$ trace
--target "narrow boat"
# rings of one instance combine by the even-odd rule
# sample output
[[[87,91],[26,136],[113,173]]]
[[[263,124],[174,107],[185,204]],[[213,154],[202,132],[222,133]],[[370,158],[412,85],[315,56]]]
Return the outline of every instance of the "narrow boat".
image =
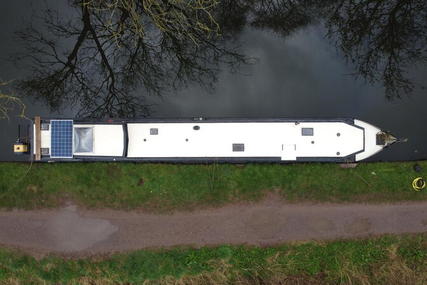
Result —
[[[32,125],[33,129],[28,150],[36,161],[139,161],[162,162],[305,162],[313,161],[322,162],[357,162],[372,156],[397,140],[389,133],[363,121],[355,119],[209,119],[202,118],[184,119],[163,119],[119,120],[96,121],[59,119],[43,119],[36,117]]]

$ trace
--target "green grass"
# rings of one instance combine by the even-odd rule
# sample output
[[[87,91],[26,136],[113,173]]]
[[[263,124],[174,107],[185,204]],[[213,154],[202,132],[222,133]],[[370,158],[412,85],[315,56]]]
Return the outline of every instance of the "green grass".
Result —
[[[144,250],[126,254],[118,254],[103,258],[67,259],[51,256],[38,260],[26,255],[4,249],[0,249],[0,284],[51,284],[111,284],[123,283],[140,284],[145,281],[155,284],[233,284],[237,282],[243,284],[283,284],[287,281],[292,284],[362,284],[392,284],[424,284],[427,280],[427,234],[418,235],[386,236],[380,238],[316,243],[288,244],[269,248],[237,246],[225,246],[197,249],[179,248],[170,250],[152,251]]]
[[[421,161],[422,173],[417,173],[412,169],[414,162],[384,163],[362,163],[354,169],[342,169],[336,164],[256,164],[238,165],[222,164],[196,165],[113,163],[77,163],[33,164],[29,171],[29,164],[17,163],[0,163],[0,208],[23,208],[27,209],[58,206],[67,198],[88,207],[105,207],[129,209],[142,207],[149,210],[160,211],[175,209],[189,209],[205,205],[214,206],[237,200],[257,200],[262,198],[267,191],[276,191],[289,201],[367,202],[382,202],[408,200],[427,200],[427,190],[416,192],[411,187],[412,180],[418,176],[427,177],[427,161]]]

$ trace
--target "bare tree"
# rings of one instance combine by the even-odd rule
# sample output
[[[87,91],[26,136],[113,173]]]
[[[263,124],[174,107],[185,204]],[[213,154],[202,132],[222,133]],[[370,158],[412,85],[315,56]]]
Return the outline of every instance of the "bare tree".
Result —
[[[300,28],[316,22],[321,16],[320,10],[324,7],[325,3],[328,3],[332,0],[317,1],[319,0],[222,0],[219,6],[219,12],[217,18],[222,31],[226,33],[232,31],[234,36],[238,32],[242,31],[243,27],[247,25],[257,28],[271,29],[285,37]]]
[[[405,73],[405,69],[412,64],[426,61],[427,47],[427,2],[423,0],[361,0],[341,0],[328,7],[327,25],[329,30],[329,35],[336,43],[347,59],[355,65],[357,70],[356,74],[372,82],[382,82],[386,91],[386,96],[390,98],[401,97],[401,94],[409,93],[413,90],[414,84]]]
[[[258,4],[254,7],[254,18],[251,24],[256,27],[267,28],[273,29],[275,31],[286,37],[298,29],[317,22],[321,16],[320,12],[322,8],[328,1],[308,0],[301,0],[297,1],[287,0],[260,0]]]
[[[31,76],[21,82],[20,86],[26,93],[44,99],[54,109],[68,103],[80,105],[81,109],[80,115],[102,116],[133,116],[147,114],[148,108],[144,102],[145,94],[160,94],[165,90],[182,86],[191,81],[210,87],[215,80],[220,64],[225,63],[232,67],[246,61],[245,57],[226,45],[226,41],[234,38],[248,25],[258,28],[271,29],[285,37],[297,30],[313,23],[326,23],[328,35],[347,59],[355,66],[355,74],[370,81],[384,83],[387,98],[400,97],[402,93],[410,93],[414,85],[404,72],[409,65],[426,60],[427,36],[427,1],[421,0],[215,0],[70,0],[70,5],[78,12],[78,16],[65,21],[55,11],[47,10],[42,17],[47,32],[43,33],[31,27],[17,34],[25,42],[27,50],[19,59],[30,58]]]
[[[245,24],[266,29],[271,29],[285,37],[289,36],[292,32],[311,24],[325,23],[327,30],[327,36],[335,43],[346,59],[356,67],[355,75],[365,79],[372,83],[379,82],[384,85],[387,98],[401,97],[402,94],[408,94],[413,90],[414,84],[405,72],[408,67],[414,64],[426,61],[427,47],[427,1],[423,0],[236,0],[229,4],[228,10],[233,11],[240,7],[240,11],[244,11]]]
[[[17,109],[19,110],[19,117],[25,117],[25,104],[18,97],[8,94],[8,92],[3,92],[5,91],[0,90],[0,119],[9,119],[9,114],[13,111]],[[0,80],[0,88],[2,87],[4,88],[10,83],[6,82],[1,82]]]
[[[17,60],[29,59],[32,76],[20,82],[20,87],[28,94],[45,100],[52,108],[57,109],[67,103],[78,104],[80,108],[80,115],[101,117],[110,116],[133,116],[147,114],[148,108],[144,103],[140,88],[150,94],[160,94],[164,89],[178,87],[192,80],[206,86],[215,80],[219,64],[223,63],[233,66],[245,61],[244,57],[231,48],[227,48],[222,44],[218,24],[212,16],[213,11],[218,4],[218,0],[74,0],[69,3],[77,11],[79,16],[66,20],[52,10],[47,9],[42,17],[46,33],[31,27],[19,32],[18,36],[25,42],[26,51],[17,57]]]

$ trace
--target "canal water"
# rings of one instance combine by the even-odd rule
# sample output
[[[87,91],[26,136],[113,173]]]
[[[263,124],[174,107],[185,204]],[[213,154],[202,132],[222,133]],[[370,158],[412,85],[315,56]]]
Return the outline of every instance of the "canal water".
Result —
[[[402,93],[400,99],[388,100],[385,95],[385,89],[382,82],[369,82],[355,74],[355,65],[347,61],[332,39],[326,36],[326,28],[321,21],[300,27],[285,37],[271,30],[247,26],[234,40],[240,48],[239,52],[253,59],[250,64],[244,65],[233,72],[224,65],[217,74],[218,78],[211,89],[203,88],[196,84],[192,84],[173,91],[167,91],[161,96],[148,96],[144,99],[150,107],[150,117],[179,118],[202,116],[207,117],[262,118],[283,117],[302,118],[306,117],[315,118],[351,117],[366,121],[383,129],[390,131],[398,137],[407,138],[407,142],[394,145],[369,159],[371,161],[399,161],[427,159],[427,135],[426,122],[427,92],[423,85],[427,78],[427,66],[425,62],[418,62],[405,67],[405,73],[414,85],[414,89],[410,94]],[[34,10],[40,9],[37,3],[43,1],[8,1],[3,3],[0,12],[1,27],[0,32],[0,78],[4,81],[21,79],[32,74],[29,70],[16,65],[9,60],[12,54],[21,48],[13,34],[31,20]],[[12,145],[17,138],[18,124],[25,125],[29,121],[17,117],[17,111],[9,113],[11,118],[0,120],[0,161],[24,160],[27,158],[14,156],[12,150]],[[29,119],[37,115],[55,117],[73,117],[77,114],[78,106],[65,106],[59,111],[52,111],[40,101],[23,97],[26,108],[25,114]],[[58,9],[66,9],[66,3],[56,4]],[[18,90],[7,90],[19,96]]]

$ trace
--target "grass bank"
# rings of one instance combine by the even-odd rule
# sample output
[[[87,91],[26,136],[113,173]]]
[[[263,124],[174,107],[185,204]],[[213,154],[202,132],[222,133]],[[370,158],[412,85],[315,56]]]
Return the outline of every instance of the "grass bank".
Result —
[[[127,254],[114,255],[109,257],[71,260],[51,256],[38,260],[31,257],[7,250],[0,250],[0,284],[143,284],[204,284],[359,284],[427,284],[427,234],[401,236],[385,236],[380,238],[360,240],[336,241],[325,243],[307,243],[265,248],[237,246],[224,246],[213,248],[189,249],[182,248],[170,250],[154,251],[139,251]]]
[[[421,173],[416,173],[413,169],[414,162],[400,163],[364,163],[353,169],[341,169],[337,164],[295,164],[291,165],[263,164],[232,165],[226,164],[194,165],[115,163],[73,163],[33,164],[28,172],[29,164],[15,163],[0,163],[0,208],[29,208],[52,207],[60,205],[64,199],[72,199],[78,203],[90,207],[106,207],[128,209],[142,207],[149,210],[160,211],[175,209],[189,209],[200,206],[215,206],[237,200],[256,200],[262,198],[266,191],[275,190],[288,201],[373,202],[382,202],[408,200],[427,200],[427,191],[416,192],[412,190],[411,183],[416,176],[427,176],[427,161],[418,162],[423,169]]]

